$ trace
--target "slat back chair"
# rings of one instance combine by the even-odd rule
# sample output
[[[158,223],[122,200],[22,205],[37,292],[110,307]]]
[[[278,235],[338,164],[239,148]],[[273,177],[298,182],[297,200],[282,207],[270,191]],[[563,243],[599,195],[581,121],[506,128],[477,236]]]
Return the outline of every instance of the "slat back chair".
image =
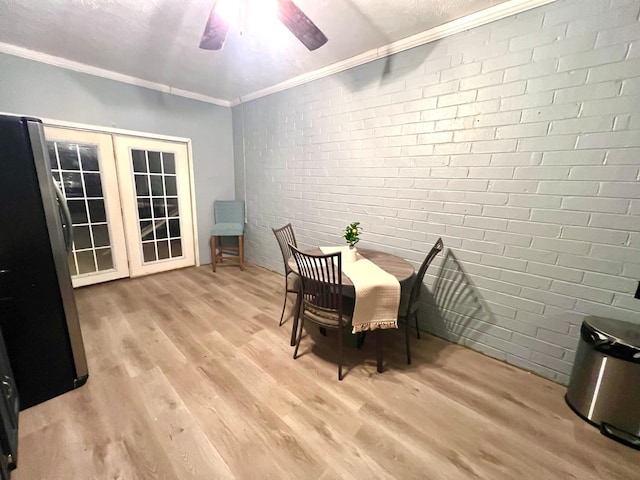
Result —
[[[343,380],[342,367],[342,329],[349,325],[351,321],[351,316],[343,311],[342,278],[342,260],[340,252],[329,254],[311,254],[305,253],[290,245],[291,250],[297,265],[302,285],[302,300],[300,314],[301,323],[293,356],[295,360],[299,348],[305,321],[313,322],[321,327],[338,330],[338,379]]]
[[[291,223],[277,229],[273,228],[272,229],[280,248],[284,264],[285,278],[285,289],[284,302],[281,316],[279,326],[283,324],[284,315],[286,308],[288,293],[299,293],[301,285],[299,276],[290,268],[288,262],[291,256],[291,250],[289,245],[297,246],[295,235]],[[300,299],[298,295],[296,298],[296,304],[294,308],[296,312],[292,331],[291,342],[292,346],[295,342],[295,332],[298,321],[297,311],[299,310],[299,303]]]
[[[399,319],[404,320],[406,329],[406,341],[407,363],[411,364],[409,333],[409,328],[410,320],[413,316],[415,322],[417,338],[421,338],[419,329],[417,312],[419,307],[421,292],[425,275],[434,258],[442,251],[444,246],[441,238],[439,238],[426,256],[415,277],[408,301],[406,305],[406,309],[399,314]]]

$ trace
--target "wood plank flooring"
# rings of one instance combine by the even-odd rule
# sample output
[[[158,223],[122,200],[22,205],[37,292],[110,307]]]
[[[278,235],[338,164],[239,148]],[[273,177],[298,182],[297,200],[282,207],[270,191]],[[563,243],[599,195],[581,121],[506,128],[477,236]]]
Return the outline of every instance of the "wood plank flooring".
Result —
[[[245,271],[222,265],[214,275],[208,265],[84,288],[76,292],[91,377],[85,386],[20,413],[19,465],[13,480],[62,479],[440,479],[625,479],[640,478],[640,453],[609,440],[570,411],[563,399],[566,388],[472,351],[425,334],[421,340],[413,339],[413,365],[406,366],[402,331],[386,331],[385,373],[376,373],[373,337],[358,351],[351,337],[345,379],[338,383],[332,332],[324,338],[311,326],[301,345],[302,356],[294,362],[288,342],[292,320],[278,328],[284,284],[282,276],[248,264]]]

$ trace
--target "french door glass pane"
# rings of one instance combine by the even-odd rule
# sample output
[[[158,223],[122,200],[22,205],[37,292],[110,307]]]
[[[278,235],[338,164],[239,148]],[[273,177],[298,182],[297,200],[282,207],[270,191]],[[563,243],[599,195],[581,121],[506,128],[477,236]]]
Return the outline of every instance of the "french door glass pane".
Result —
[[[177,192],[177,177],[174,153],[146,150],[132,149],[131,153],[138,214],[139,239],[142,249],[142,259],[145,264],[173,258],[182,257],[182,242]]]
[[[69,255],[69,265],[72,276],[81,275],[103,271],[112,270],[114,266],[111,249],[109,226],[107,222],[101,175],[99,168],[97,145],[51,141],[47,142],[53,178],[60,187],[67,201],[71,215],[74,238],[72,251]]]

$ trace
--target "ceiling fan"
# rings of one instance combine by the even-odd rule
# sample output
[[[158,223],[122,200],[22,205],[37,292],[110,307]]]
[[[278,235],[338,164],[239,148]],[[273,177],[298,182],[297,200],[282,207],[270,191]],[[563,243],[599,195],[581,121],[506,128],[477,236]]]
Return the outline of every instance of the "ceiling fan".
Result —
[[[277,18],[311,51],[320,47],[328,41],[327,37],[319,29],[292,0],[277,0]],[[227,37],[231,21],[217,8],[222,1],[216,0],[211,10],[199,47],[208,50],[221,50]],[[234,0],[242,18],[246,12],[248,0]]]

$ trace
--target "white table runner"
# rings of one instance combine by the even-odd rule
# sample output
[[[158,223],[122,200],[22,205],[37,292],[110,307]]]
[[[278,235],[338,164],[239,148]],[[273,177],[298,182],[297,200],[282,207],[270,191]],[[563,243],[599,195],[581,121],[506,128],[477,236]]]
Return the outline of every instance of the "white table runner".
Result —
[[[370,330],[381,329],[397,328],[397,318],[401,291],[400,284],[396,278],[379,267],[374,263],[364,258],[358,254],[356,262],[344,262],[345,253],[348,247],[344,247],[319,247],[324,254],[334,253],[339,251],[343,252],[343,261],[342,265],[343,273],[348,276],[354,286],[356,292],[354,313],[352,319],[353,333]]]

